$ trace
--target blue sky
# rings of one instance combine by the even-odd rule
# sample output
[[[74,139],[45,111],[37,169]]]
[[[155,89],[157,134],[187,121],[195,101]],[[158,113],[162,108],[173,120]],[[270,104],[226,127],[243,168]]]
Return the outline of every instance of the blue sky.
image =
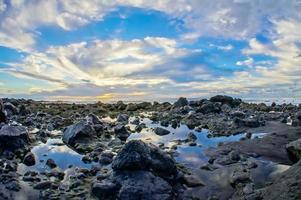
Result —
[[[29,98],[47,100],[78,100],[89,101],[94,100],[109,101],[122,99],[127,100],[166,100],[183,96],[192,98],[207,97],[217,94],[225,94],[249,99],[264,98],[301,98],[301,0],[279,0],[275,1],[255,0],[156,0],[152,1],[140,0],[118,0],[114,1],[94,0],[81,1],[65,0],[46,1],[40,0],[0,0],[0,97]]]

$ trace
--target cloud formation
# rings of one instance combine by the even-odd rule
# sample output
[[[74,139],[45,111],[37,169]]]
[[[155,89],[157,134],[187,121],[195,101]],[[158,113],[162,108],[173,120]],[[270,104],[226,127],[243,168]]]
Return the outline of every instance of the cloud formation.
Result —
[[[93,0],[86,1],[58,0],[49,1],[39,0],[12,0],[8,1],[0,0],[0,46],[12,49],[25,54],[19,61],[11,62],[4,62],[4,67],[0,68],[0,74],[8,74],[21,80],[27,81],[31,80],[39,81],[41,85],[29,86],[24,93],[28,95],[46,96],[66,99],[70,96],[77,96],[84,95],[92,98],[100,95],[103,99],[128,97],[133,98],[150,97],[160,98],[175,97],[181,95],[195,97],[224,92],[231,94],[243,93],[250,97],[262,92],[268,96],[291,96],[291,90],[300,96],[301,74],[301,0],[280,0],[276,1],[256,0],[225,0],[221,1],[203,0],[156,0],[152,1],[140,0],[117,0],[113,1]],[[59,29],[64,33],[72,33],[76,30],[85,29],[88,25],[105,21],[108,14],[122,7],[142,9],[145,13],[154,10],[165,14],[172,25],[179,30],[179,34],[172,38],[148,35],[135,39],[109,38],[102,38],[95,34],[92,39],[84,39],[80,42],[70,43],[62,45],[52,44],[41,47],[39,43],[40,38],[46,37],[39,28]],[[8,90],[7,81],[1,81],[0,86],[1,93],[5,94]],[[206,47],[199,41],[207,38],[212,38]],[[126,20],[127,16],[120,13],[120,21]],[[91,88],[88,93],[83,94],[87,87]],[[246,44],[246,46],[237,45],[238,41]],[[118,27],[119,32],[123,31]]]

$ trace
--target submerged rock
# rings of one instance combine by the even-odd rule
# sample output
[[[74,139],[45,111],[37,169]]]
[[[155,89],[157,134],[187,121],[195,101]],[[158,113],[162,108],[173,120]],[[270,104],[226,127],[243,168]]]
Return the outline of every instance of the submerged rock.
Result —
[[[170,132],[169,130],[159,127],[156,127],[154,130],[155,134],[159,135],[160,136],[168,135]]]
[[[23,163],[28,166],[32,166],[35,165],[36,161],[35,159],[35,155],[32,153],[30,152],[26,154],[23,160]]]

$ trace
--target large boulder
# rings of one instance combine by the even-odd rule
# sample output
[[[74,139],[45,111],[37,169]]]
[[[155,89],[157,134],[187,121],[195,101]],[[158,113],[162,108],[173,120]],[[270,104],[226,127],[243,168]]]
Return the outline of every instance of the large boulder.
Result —
[[[22,148],[29,144],[29,137],[28,132],[26,128],[22,126],[14,126],[4,125],[0,130],[0,148],[9,149],[13,149]]]
[[[290,159],[294,162],[298,162],[300,160],[301,156],[301,139],[298,139],[298,140],[291,142],[290,143],[286,145],[286,149],[289,155]]]
[[[115,170],[150,170],[162,176],[167,176],[176,174],[177,170],[174,160],[166,153],[157,147],[153,145],[149,145],[139,140],[133,140],[128,142],[118,154],[114,160],[111,167]]]
[[[94,135],[96,134],[94,129],[91,125],[84,121],[80,121],[82,122],[79,122],[70,126],[68,126],[64,132],[63,137],[63,142],[71,146],[74,146],[77,142],[81,142],[81,140],[90,139],[91,139],[96,136]]]

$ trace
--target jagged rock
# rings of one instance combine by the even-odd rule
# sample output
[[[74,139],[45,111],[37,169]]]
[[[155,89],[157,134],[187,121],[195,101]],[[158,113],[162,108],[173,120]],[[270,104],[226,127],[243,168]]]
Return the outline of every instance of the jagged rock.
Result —
[[[22,126],[14,126],[4,125],[0,130],[0,146],[1,148],[10,149],[22,148],[28,144],[29,144],[29,137],[28,132],[26,128]]]
[[[77,142],[82,140],[83,139],[92,139],[95,135],[96,134],[95,131],[92,126],[83,121],[81,122],[79,122],[68,127],[67,128],[64,132],[63,137],[63,142],[69,145],[74,146]]]
[[[286,148],[288,152],[290,159],[294,162],[298,162],[300,160],[301,156],[301,139],[298,139],[298,140],[291,142],[290,143],[286,145]]]
[[[176,166],[174,160],[167,154],[157,147],[153,145],[149,145],[139,140],[133,140],[128,142],[118,154],[115,158],[112,164],[112,168],[115,170],[151,170],[161,175],[166,176],[174,174],[177,172]]]
[[[173,105],[174,109],[175,108],[183,107],[188,105],[188,100],[186,98],[182,97],[180,97]]]
[[[155,133],[160,136],[168,135],[170,132],[169,130],[159,127],[156,127],[154,130]]]

